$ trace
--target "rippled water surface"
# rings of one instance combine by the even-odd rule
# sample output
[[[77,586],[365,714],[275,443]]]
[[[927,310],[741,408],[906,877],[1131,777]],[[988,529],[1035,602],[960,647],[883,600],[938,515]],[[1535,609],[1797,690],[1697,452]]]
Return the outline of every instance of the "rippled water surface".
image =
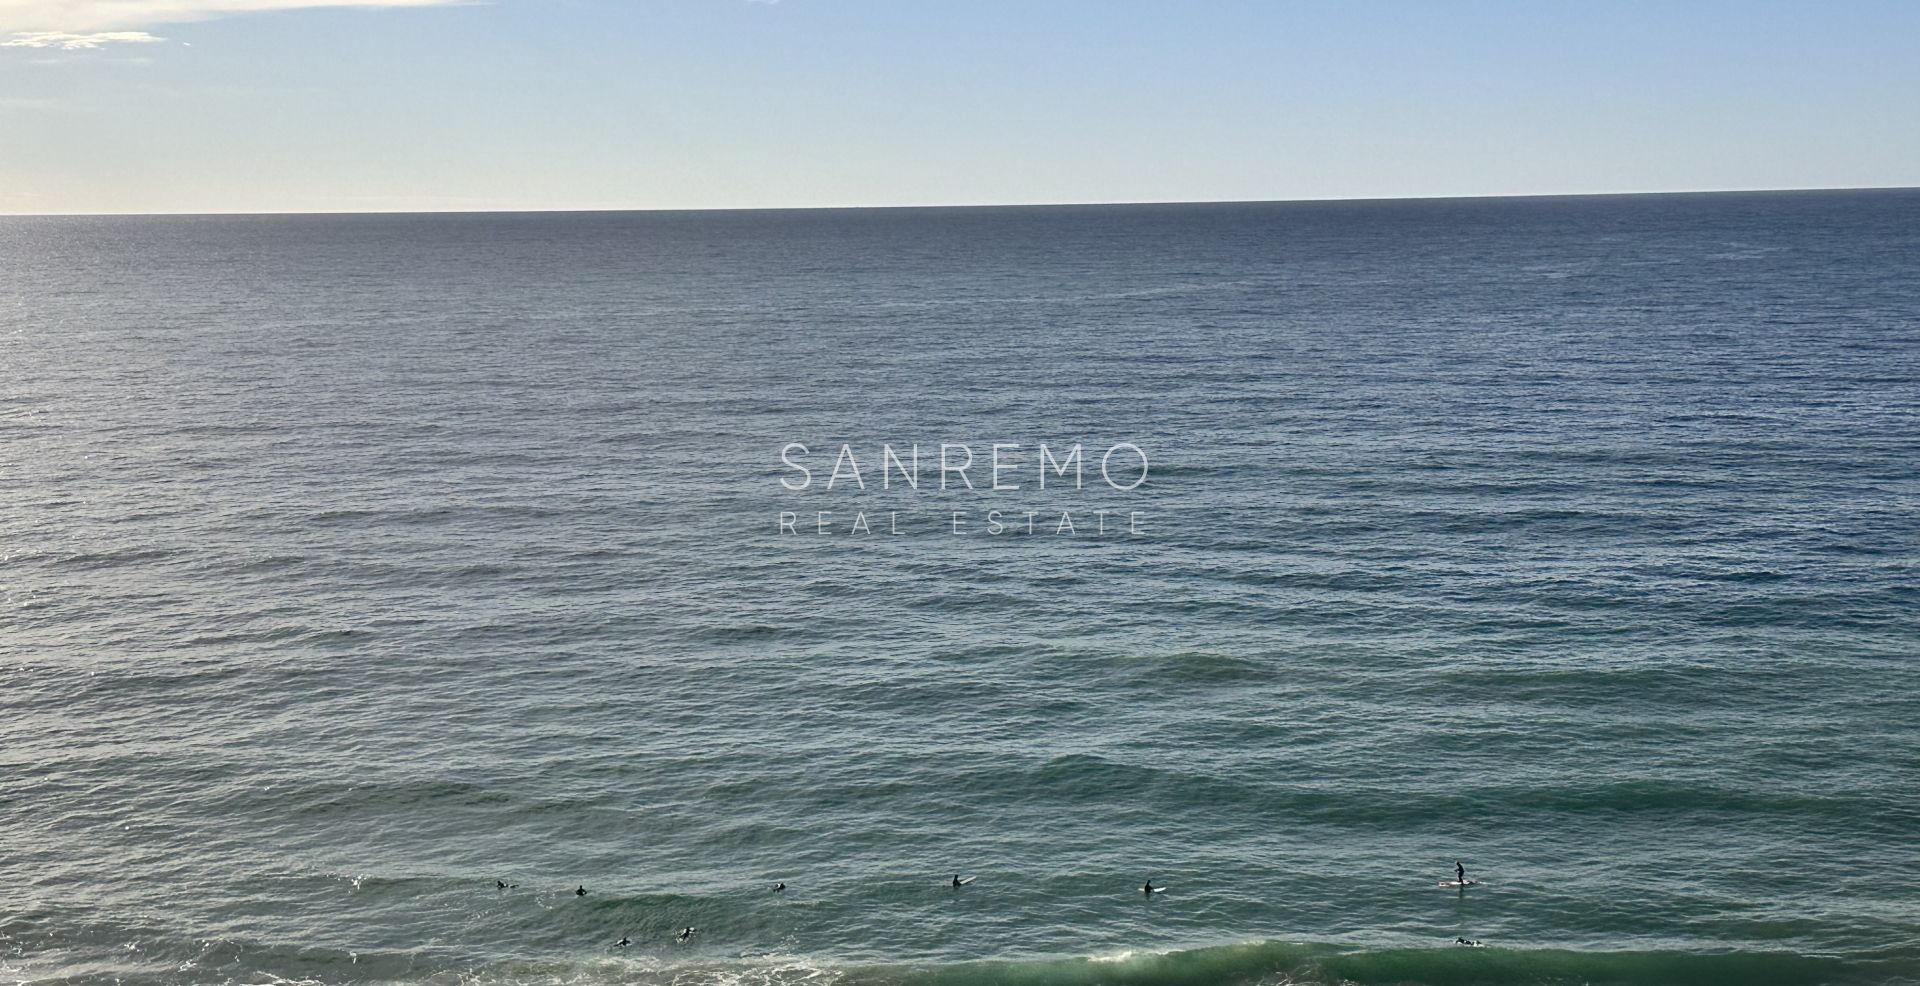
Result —
[[[0,980],[150,984],[302,982],[1028,984],[1920,982],[1920,520],[1920,192],[1361,203],[662,214],[0,219]],[[997,442],[1020,490],[938,489],[939,445],[968,445],[978,486]],[[1083,447],[1086,487],[1036,486],[1039,443]],[[1123,442],[1147,455],[1148,482],[1123,492],[1098,479],[1100,454]],[[879,487],[882,445],[920,449],[921,488]],[[844,442],[867,486],[823,488]],[[811,487],[780,460],[788,442],[806,444]],[[1441,890],[1458,858],[1481,886]],[[1119,486],[1139,472],[1125,449],[1111,460]]]

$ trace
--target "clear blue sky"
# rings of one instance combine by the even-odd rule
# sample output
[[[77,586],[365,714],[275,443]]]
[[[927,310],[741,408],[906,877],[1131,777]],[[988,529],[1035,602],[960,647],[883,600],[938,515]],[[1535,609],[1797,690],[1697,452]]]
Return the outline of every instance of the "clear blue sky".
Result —
[[[488,3],[374,0],[349,8],[304,0],[0,0],[0,213],[724,207],[1267,199],[1920,185],[1920,3],[1514,2],[991,2],[987,0],[498,0]]]

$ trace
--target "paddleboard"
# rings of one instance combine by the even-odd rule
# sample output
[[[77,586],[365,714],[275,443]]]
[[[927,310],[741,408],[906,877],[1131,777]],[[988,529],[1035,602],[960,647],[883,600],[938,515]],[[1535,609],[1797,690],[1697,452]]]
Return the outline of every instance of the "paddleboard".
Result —
[[[1440,881],[1436,886],[1443,887],[1461,888],[1464,887],[1476,886],[1481,883],[1475,880],[1459,881]]]

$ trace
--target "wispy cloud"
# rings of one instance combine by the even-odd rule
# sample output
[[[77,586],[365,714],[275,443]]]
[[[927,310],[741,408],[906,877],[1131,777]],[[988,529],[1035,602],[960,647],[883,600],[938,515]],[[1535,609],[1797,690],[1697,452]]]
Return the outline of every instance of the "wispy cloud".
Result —
[[[156,25],[213,19],[238,14],[324,7],[377,8],[425,7],[449,5],[463,0],[0,0],[0,36],[12,36],[13,40],[3,43],[9,46],[46,47],[59,45],[22,44],[23,39],[33,36],[65,36],[87,38],[136,33]],[[107,37],[105,41],[138,40]]]
[[[67,50],[97,49],[111,43],[147,43],[160,42],[164,39],[142,31],[118,31],[81,34],[62,32],[17,32],[10,40],[0,41],[0,47],[48,48]]]

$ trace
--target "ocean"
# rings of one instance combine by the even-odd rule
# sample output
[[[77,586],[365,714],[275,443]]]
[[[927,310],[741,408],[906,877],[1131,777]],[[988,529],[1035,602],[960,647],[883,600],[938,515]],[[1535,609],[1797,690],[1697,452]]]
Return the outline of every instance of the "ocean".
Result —
[[[1413,201],[735,212],[0,218],[0,982],[129,984],[649,984],[653,986],[1218,986],[1226,984],[1920,983],[1920,191],[1861,191]]]

